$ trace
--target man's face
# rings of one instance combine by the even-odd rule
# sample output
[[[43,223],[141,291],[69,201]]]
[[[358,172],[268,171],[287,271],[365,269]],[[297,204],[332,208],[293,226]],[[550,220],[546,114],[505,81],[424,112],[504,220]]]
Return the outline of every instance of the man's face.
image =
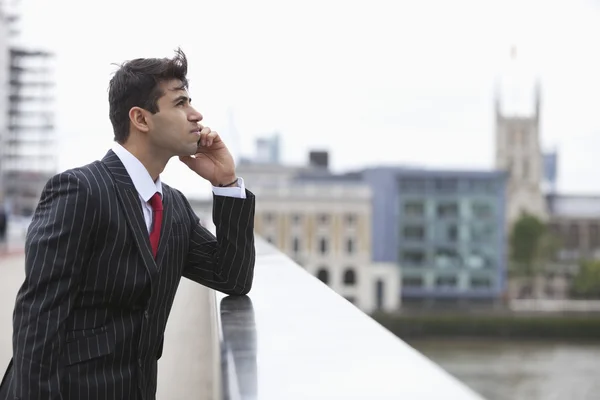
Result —
[[[154,146],[169,153],[169,156],[179,156],[192,155],[196,153],[200,130],[199,123],[204,117],[191,106],[191,100],[187,91],[179,80],[173,80],[160,83],[160,87],[164,95],[158,99],[158,112],[150,116],[150,129],[148,133],[149,139]]]

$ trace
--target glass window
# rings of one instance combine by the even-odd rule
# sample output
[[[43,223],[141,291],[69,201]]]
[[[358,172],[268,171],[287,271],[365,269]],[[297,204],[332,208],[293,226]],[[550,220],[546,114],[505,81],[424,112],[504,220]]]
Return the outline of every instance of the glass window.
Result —
[[[492,284],[491,278],[487,277],[472,277],[470,280],[470,286],[475,289],[491,288]]]
[[[317,278],[323,282],[323,283],[328,284],[329,280],[329,273],[326,267],[322,267],[318,270],[317,274]]]
[[[407,201],[404,205],[404,214],[409,217],[420,217],[424,216],[425,212],[425,205],[423,201]]]
[[[400,185],[401,191],[405,192],[414,193],[423,193],[426,189],[426,181],[422,179],[418,178],[405,178],[401,180]]]
[[[485,219],[493,217],[493,205],[488,202],[480,201],[476,201],[471,204],[471,209],[473,217],[481,219]]]
[[[489,224],[473,224],[470,228],[470,239],[475,243],[486,243],[493,242],[495,238],[496,229],[495,225]]]
[[[376,304],[377,309],[382,309],[383,307],[385,292],[385,287],[384,282],[380,279],[378,279],[376,283],[376,294],[377,306]]]
[[[436,286],[439,288],[455,288],[457,285],[457,277],[455,276],[438,276],[436,279]]]
[[[322,225],[324,225],[328,223],[329,221],[329,215],[325,214],[319,214],[317,217],[318,223]]]
[[[458,227],[457,225],[449,225],[447,228],[447,240],[451,242],[455,242],[458,241],[459,232]]]
[[[349,267],[345,271],[343,276],[344,284],[351,286],[356,284],[356,274],[353,268]]]
[[[461,267],[461,257],[456,249],[443,248],[441,249],[437,249],[435,257],[435,266],[438,268],[444,268]]]
[[[403,277],[402,282],[402,286],[405,287],[420,288],[424,286],[424,282],[423,277]]]
[[[458,189],[458,180],[456,179],[444,178],[439,178],[441,179],[436,179],[435,184],[436,191],[442,193],[452,193],[457,191]]]
[[[479,269],[492,268],[495,264],[494,260],[491,255],[484,253],[478,250],[474,250],[468,253],[465,257],[465,264],[468,268],[476,270]]]
[[[473,192],[478,193],[493,194],[496,190],[496,182],[492,180],[488,179],[480,178],[482,179],[474,179],[470,181],[470,188]],[[512,163],[509,158],[507,165],[509,170]]]
[[[302,221],[301,215],[299,214],[293,214],[292,217],[292,221],[293,225],[299,225]]]
[[[415,266],[421,266],[425,264],[426,260],[426,255],[425,251],[421,250],[407,250],[402,253],[402,261],[408,265]]]
[[[357,223],[356,222],[357,219],[355,214],[354,214],[349,213],[345,215],[345,222],[347,226],[353,226]]]
[[[403,228],[403,235],[405,239],[414,240],[424,240],[425,238],[425,227],[422,225],[408,225]]]
[[[328,242],[326,238],[321,238],[319,241],[319,248],[320,254],[326,254],[328,250]]]
[[[349,254],[353,254],[354,252],[354,240],[351,238],[347,238],[346,243],[346,252]]]
[[[437,213],[438,217],[446,218],[451,217],[458,217],[459,213],[459,208],[458,203],[454,202],[450,202],[452,203],[444,203],[438,204],[437,209]]]

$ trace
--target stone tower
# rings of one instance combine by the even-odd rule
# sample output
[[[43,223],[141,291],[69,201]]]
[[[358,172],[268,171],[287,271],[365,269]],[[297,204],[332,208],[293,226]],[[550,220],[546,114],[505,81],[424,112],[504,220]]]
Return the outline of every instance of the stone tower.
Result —
[[[495,103],[496,159],[496,168],[507,171],[509,175],[508,180],[506,197],[507,201],[507,222],[510,227],[520,216],[523,211],[535,215],[546,221],[546,207],[542,187],[543,176],[542,157],[540,138],[540,120],[541,102],[540,83],[534,71],[524,62],[517,60],[516,49],[513,47],[510,59],[502,73],[497,88]]]

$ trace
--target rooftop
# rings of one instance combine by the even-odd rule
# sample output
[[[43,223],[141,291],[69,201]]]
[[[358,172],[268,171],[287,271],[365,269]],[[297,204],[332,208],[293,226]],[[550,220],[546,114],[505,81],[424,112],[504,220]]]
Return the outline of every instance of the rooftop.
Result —
[[[547,201],[550,213],[553,215],[561,217],[590,218],[600,218],[600,195],[552,195],[547,197]]]
[[[507,173],[505,171],[493,169],[463,169],[449,169],[435,168],[419,167],[397,166],[380,166],[378,167],[370,167],[361,171],[364,173],[374,174],[381,173],[391,173],[397,175],[412,177],[438,177],[443,178],[448,177],[482,178],[499,177],[505,177]]]

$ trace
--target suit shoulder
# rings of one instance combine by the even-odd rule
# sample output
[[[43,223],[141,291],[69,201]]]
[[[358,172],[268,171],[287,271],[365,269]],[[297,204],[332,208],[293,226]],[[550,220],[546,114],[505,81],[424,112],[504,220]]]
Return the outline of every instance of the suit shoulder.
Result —
[[[100,182],[106,182],[107,180],[108,174],[102,166],[101,161],[94,161],[94,162],[81,166],[68,169],[54,175],[50,180],[51,181],[70,179],[74,179],[78,181],[80,185],[91,192],[95,192],[99,188]]]
[[[183,193],[179,190],[172,187],[168,185],[163,182],[162,184],[163,188],[163,192],[169,193],[169,194],[176,202],[180,202],[187,203],[187,199]]]

